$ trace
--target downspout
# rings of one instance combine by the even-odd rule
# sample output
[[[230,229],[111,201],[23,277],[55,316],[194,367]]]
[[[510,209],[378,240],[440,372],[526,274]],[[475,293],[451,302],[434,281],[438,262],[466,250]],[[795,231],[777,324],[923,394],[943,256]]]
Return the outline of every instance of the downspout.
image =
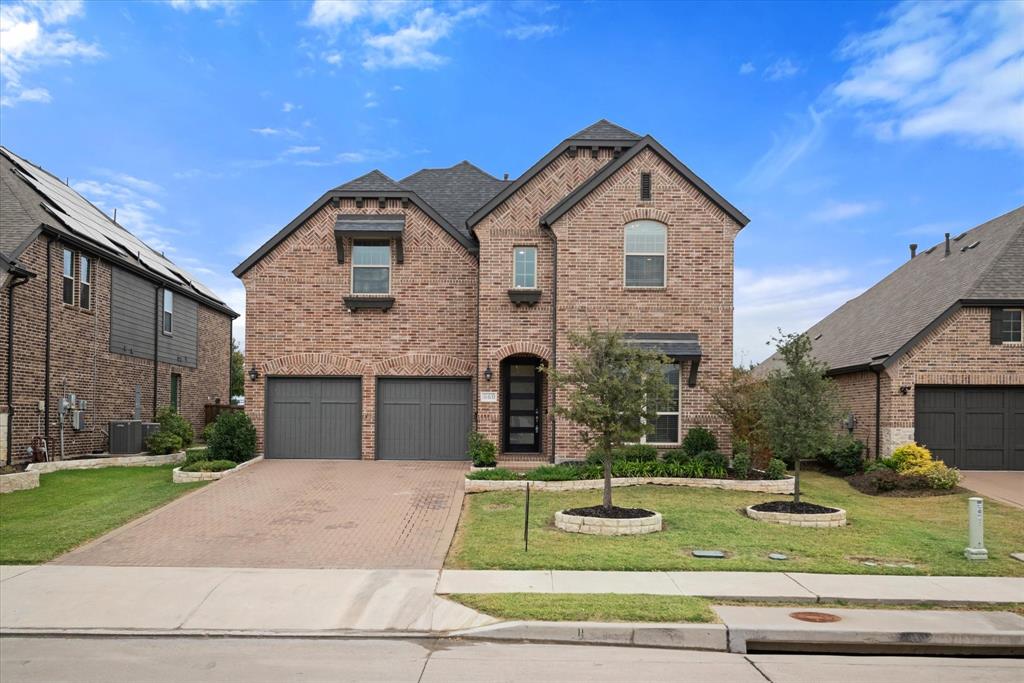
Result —
[[[876,376],[875,399],[875,432],[874,439],[875,443],[874,447],[876,460],[881,457],[880,450],[880,424],[881,408],[880,404],[881,394],[881,380],[882,366],[872,365],[871,368]]]
[[[557,370],[557,337],[558,309],[557,305],[558,297],[558,243],[557,236],[551,226],[542,224],[546,228],[552,243],[552,292],[551,296],[552,316],[551,344],[552,352],[551,357],[552,369]],[[557,445],[557,418],[554,414],[557,400],[557,392],[554,388],[551,392],[551,405],[549,409],[551,416],[551,449],[550,462],[555,463],[555,452]]]
[[[8,310],[6,399],[8,410],[7,433],[6,437],[7,451],[5,464],[9,465],[13,463],[13,430],[15,410],[13,401],[14,361],[14,320],[15,316],[14,301],[14,289],[30,280],[34,275],[18,273],[13,275],[8,288]]]
[[[156,422],[158,399],[158,369],[159,345],[161,326],[161,309],[160,305],[161,295],[161,288],[156,286],[155,305],[154,347],[153,370],[153,383],[152,420]]]
[[[480,250],[477,251],[477,279],[476,302],[476,358],[475,389],[473,401],[474,408],[473,419],[473,427],[475,431],[479,431],[479,399],[481,388],[479,384],[481,374],[480,363],[481,354],[480,349],[480,331],[481,327],[480,316],[480,299],[481,295],[480,278],[481,265],[480,264]]]
[[[48,451],[50,440],[50,399],[51,365],[52,285],[52,248],[53,238],[48,236],[46,253],[47,261],[46,288],[46,310],[44,354],[44,438],[46,443],[47,459],[50,460]]]

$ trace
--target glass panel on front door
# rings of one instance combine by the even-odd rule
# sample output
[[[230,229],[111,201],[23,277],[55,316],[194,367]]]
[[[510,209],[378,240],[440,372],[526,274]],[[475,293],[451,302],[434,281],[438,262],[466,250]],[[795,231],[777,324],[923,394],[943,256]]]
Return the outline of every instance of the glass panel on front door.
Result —
[[[539,375],[537,362],[513,362],[506,366],[504,399],[505,417],[504,425],[505,451],[534,452],[540,451],[540,414]]]

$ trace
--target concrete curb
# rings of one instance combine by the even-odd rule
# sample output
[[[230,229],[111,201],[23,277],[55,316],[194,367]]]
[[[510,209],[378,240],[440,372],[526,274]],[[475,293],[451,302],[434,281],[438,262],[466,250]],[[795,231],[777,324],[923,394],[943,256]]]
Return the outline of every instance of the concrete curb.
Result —
[[[507,640],[525,642],[620,645],[718,651],[728,651],[728,635],[726,626],[722,624],[624,623],[510,621],[493,625],[452,632],[447,636],[465,639],[494,640]]]

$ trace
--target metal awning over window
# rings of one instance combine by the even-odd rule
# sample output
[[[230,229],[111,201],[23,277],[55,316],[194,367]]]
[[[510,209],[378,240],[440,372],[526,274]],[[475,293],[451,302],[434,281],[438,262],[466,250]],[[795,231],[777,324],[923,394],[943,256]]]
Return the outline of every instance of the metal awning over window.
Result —
[[[625,343],[660,352],[674,361],[681,363],[689,360],[690,366],[687,384],[693,388],[696,384],[697,374],[702,355],[697,333],[627,333],[622,336]]]
[[[343,246],[345,238],[374,240],[383,239],[394,240],[396,263],[404,262],[403,246],[402,242],[405,224],[405,215],[347,215],[343,214],[337,217],[334,231],[337,251],[338,263],[344,263],[344,251]]]

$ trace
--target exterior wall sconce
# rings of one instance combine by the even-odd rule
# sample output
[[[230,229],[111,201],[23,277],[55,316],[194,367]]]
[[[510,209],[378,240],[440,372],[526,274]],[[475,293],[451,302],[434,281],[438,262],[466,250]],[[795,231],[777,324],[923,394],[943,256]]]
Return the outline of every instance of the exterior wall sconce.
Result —
[[[493,372],[490,366],[485,369],[483,374],[485,381],[490,382],[493,377]]]
[[[255,382],[259,378],[260,374],[256,367],[253,365],[248,373],[250,379]]]
[[[911,388],[909,385],[903,385],[899,387],[899,393],[904,396],[908,395],[909,392]]]
[[[855,416],[849,413],[842,421],[842,425],[848,432],[852,434],[857,424],[857,420]]]

